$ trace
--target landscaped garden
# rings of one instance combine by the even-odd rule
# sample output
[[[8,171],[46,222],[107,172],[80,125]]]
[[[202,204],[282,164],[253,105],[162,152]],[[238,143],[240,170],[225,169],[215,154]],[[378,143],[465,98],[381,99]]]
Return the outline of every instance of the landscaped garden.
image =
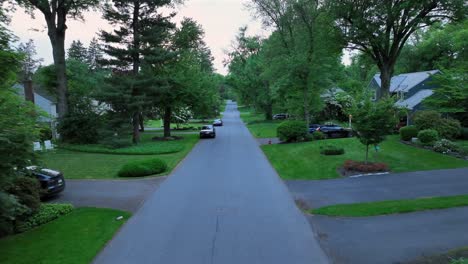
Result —
[[[282,120],[264,120],[264,114],[257,113],[252,109],[248,107],[239,107],[240,115],[241,119],[246,123],[248,128],[253,135],[257,138],[273,138],[278,136],[276,132],[279,125],[281,124]]]
[[[156,174],[159,176],[169,174],[177,165],[190,151],[198,141],[198,135],[182,135],[180,140],[164,141],[153,141],[152,138],[161,134],[146,132],[142,136],[142,141],[139,145],[116,149],[107,148],[101,145],[66,145],[64,149],[59,149],[53,152],[46,152],[41,155],[41,159],[46,167],[63,172],[65,178],[72,179],[97,179],[118,178],[118,172],[124,165],[130,162],[139,161],[146,162],[148,159],[157,158],[163,161],[167,164],[167,169],[162,173]]]
[[[10,236],[0,239],[0,263],[24,264],[33,263],[68,263],[85,264],[90,263],[97,254],[113,236],[120,227],[130,217],[130,213],[109,209],[87,208],[77,208],[70,213],[48,223],[26,232],[19,234]],[[120,220],[116,220],[120,216],[124,217]]]
[[[289,144],[265,145],[262,148],[270,161],[279,174],[284,179],[303,179],[314,180],[336,178],[340,177],[339,168],[344,165],[346,160],[365,160],[365,146],[360,143],[358,139],[354,138],[345,138],[343,139],[335,139]],[[387,140],[382,143],[378,152],[373,149],[371,150],[370,159],[377,162],[383,162],[387,164],[392,172],[401,172],[468,167],[468,161],[463,160],[431,151],[406,145],[400,142],[398,135],[389,136]],[[320,154],[321,148],[330,144],[344,148],[346,154],[334,156],[327,156]]]

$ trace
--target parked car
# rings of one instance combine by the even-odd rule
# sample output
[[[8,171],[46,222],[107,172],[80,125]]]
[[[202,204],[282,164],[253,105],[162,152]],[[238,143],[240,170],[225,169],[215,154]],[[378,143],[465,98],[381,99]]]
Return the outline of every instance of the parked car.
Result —
[[[316,128],[314,132],[317,131],[319,131],[323,133],[329,138],[338,138],[349,137],[351,133],[351,130],[349,129],[344,128],[338,125],[332,124],[327,124],[325,125],[321,125],[317,128]]]
[[[275,114],[273,117],[274,120],[283,120],[288,118],[289,116],[288,114],[282,113],[278,113],[280,114]]]
[[[210,137],[211,138],[215,138],[216,136],[216,132],[214,126],[210,125],[204,125],[201,130],[200,133],[200,138]]]
[[[213,126],[223,126],[223,121],[220,119],[215,119],[213,122]]]
[[[41,198],[44,198],[54,196],[64,191],[65,187],[65,181],[62,173],[61,172],[49,169],[37,167],[38,166],[32,166],[27,168],[32,174],[34,176],[39,180],[40,186],[42,190],[41,194]]]
[[[309,133],[311,133],[311,134],[316,131],[317,131],[317,129],[322,125],[318,124],[310,124],[309,127]]]

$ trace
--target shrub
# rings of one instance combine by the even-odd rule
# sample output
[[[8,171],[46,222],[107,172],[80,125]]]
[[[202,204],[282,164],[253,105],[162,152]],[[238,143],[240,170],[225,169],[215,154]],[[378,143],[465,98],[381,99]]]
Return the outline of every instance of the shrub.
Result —
[[[414,126],[408,126],[400,128],[399,133],[400,131],[400,136],[401,140],[406,141],[410,141],[412,138],[417,137],[418,133],[418,129]]]
[[[167,164],[163,161],[154,157],[153,159],[134,161],[130,162],[126,164],[119,170],[118,175],[120,177],[139,177],[157,174],[159,174],[167,170]]]
[[[85,113],[79,112],[71,112],[67,114],[59,124],[58,129],[62,140],[67,143],[82,144],[90,144],[97,143],[99,139],[99,135],[98,131],[100,127],[100,122],[99,115],[91,111],[85,111]]]
[[[347,171],[353,171],[369,173],[370,172],[384,172],[389,170],[389,168],[387,164],[383,163],[368,163],[349,160],[347,160],[344,165],[344,169]]]
[[[442,139],[434,143],[433,148],[433,150],[437,152],[447,154],[445,153],[450,153],[457,152],[461,151],[461,148],[455,143],[451,141],[446,139]]]
[[[74,210],[72,204],[41,204],[41,205],[37,213],[36,213],[20,223],[16,227],[16,232],[24,232],[29,230],[33,228],[44,224],[54,220],[58,218],[63,215],[67,214]]]
[[[37,178],[21,176],[23,177],[18,177],[14,179],[11,185],[7,188],[7,192],[15,196],[20,204],[25,206],[29,209],[27,215],[34,214],[39,209],[40,205],[40,186]]]
[[[420,141],[425,144],[432,143],[438,140],[439,135],[437,131],[432,129],[427,129],[420,131],[417,136]]]
[[[414,115],[413,120],[414,123],[418,130],[433,129],[440,124],[442,118],[438,112],[430,110],[431,111],[419,111]]]
[[[454,119],[441,119],[440,124],[436,127],[435,128],[439,133],[439,135],[443,138],[445,138],[451,140],[455,139],[460,136],[461,130],[461,125],[459,121]]]
[[[312,135],[313,139],[317,140],[321,140],[326,139],[326,135],[323,132],[319,131],[315,131]]]
[[[10,194],[0,191],[0,237],[6,236],[14,233],[14,222],[18,216],[20,216],[28,212],[28,208],[25,206],[19,203],[16,197]]]
[[[52,131],[50,127],[46,125],[44,125],[39,128],[39,137],[41,141],[51,140],[52,138]]]
[[[343,155],[345,152],[343,148],[332,145],[328,145],[324,147],[320,147],[320,153],[324,155]]]
[[[281,141],[290,142],[294,142],[301,141],[307,138],[308,132],[305,122],[299,121],[286,121],[282,123],[281,123],[277,129],[277,134]]]
[[[462,129],[461,127],[460,138],[463,139],[468,140],[468,127],[463,127]]]

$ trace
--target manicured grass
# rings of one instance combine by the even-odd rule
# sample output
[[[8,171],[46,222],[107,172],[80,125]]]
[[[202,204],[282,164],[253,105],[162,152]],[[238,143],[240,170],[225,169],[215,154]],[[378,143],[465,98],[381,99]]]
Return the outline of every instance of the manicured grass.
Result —
[[[438,197],[425,198],[406,200],[399,200],[383,201],[366,203],[344,204],[328,206],[308,211],[313,214],[318,214],[332,216],[361,217],[392,214],[413,212],[418,211],[450,208],[455,207],[468,206],[468,195],[459,195],[461,196]]]
[[[65,178],[70,179],[101,179],[118,178],[118,172],[121,167],[129,161],[146,160],[150,158],[159,158],[167,163],[168,169],[163,173],[157,176],[168,175],[177,165],[190,151],[198,141],[198,135],[182,135],[186,139],[178,141],[183,143],[183,147],[181,151],[169,154],[151,155],[121,155],[109,154],[91,153],[63,150],[60,149],[53,152],[48,152],[41,154],[41,159],[46,167],[60,171],[64,173]],[[156,148],[159,143],[166,143],[164,142],[154,142]]]
[[[103,145],[98,144],[86,145],[71,145],[67,144],[60,147],[63,149],[74,151],[94,153],[110,154],[129,155],[143,155],[166,154],[180,152],[185,148],[187,144],[190,144],[198,138],[196,135],[190,135],[184,136],[184,140],[164,141],[153,141],[152,138],[160,134],[155,133],[148,133],[150,132],[141,134],[141,142],[137,145],[132,145],[128,147],[113,149]]]
[[[23,264],[35,263],[52,264],[56,263],[79,264],[85,264],[90,263],[97,254],[112,237],[122,224],[130,217],[130,213],[108,209],[86,208],[78,208],[71,213],[37,228],[24,233],[0,239],[0,263]],[[124,220],[116,221],[117,216],[124,216]]]
[[[176,129],[177,127],[182,128],[194,127],[196,129],[188,130],[186,131],[197,131],[199,127],[203,126],[204,125],[208,125],[213,123],[214,119],[207,119],[205,120],[191,120],[188,122],[183,124],[179,124],[179,126],[176,125],[178,124],[172,123],[171,125],[171,129]],[[162,125],[163,125],[162,120],[147,120],[149,121],[145,122],[145,126],[149,128],[163,128]]]
[[[343,139],[335,139],[292,144],[264,145],[262,148],[274,167],[283,179],[303,179],[314,180],[335,178],[339,177],[338,168],[342,166],[345,161],[349,159],[354,160],[364,160],[365,156],[364,146],[355,138],[347,138]],[[372,161],[383,162],[388,164],[392,172],[401,172],[468,167],[468,161],[463,160],[431,151],[406,145],[399,142],[398,136],[389,136],[387,140],[380,145],[381,149],[377,154],[373,149],[370,155]],[[325,156],[320,154],[320,146],[335,145],[344,148],[346,154],[338,156]]]
[[[468,264],[468,247],[463,247],[461,248],[455,249],[450,251],[443,254],[431,256],[425,256],[406,262],[401,263],[403,264]]]
[[[258,138],[272,138],[277,137],[277,128],[282,121],[280,120],[276,120],[268,121],[264,120],[264,114],[255,113],[249,108],[242,107],[239,109],[242,120],[246,123],[248,128],[253,135]]]

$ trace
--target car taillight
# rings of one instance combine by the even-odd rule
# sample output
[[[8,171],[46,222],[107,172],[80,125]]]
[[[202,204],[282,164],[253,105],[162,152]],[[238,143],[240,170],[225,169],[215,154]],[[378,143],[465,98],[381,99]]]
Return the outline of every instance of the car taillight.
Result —
[[[320,127],[319,126],[316,130],[316,131],[320,131]]]

